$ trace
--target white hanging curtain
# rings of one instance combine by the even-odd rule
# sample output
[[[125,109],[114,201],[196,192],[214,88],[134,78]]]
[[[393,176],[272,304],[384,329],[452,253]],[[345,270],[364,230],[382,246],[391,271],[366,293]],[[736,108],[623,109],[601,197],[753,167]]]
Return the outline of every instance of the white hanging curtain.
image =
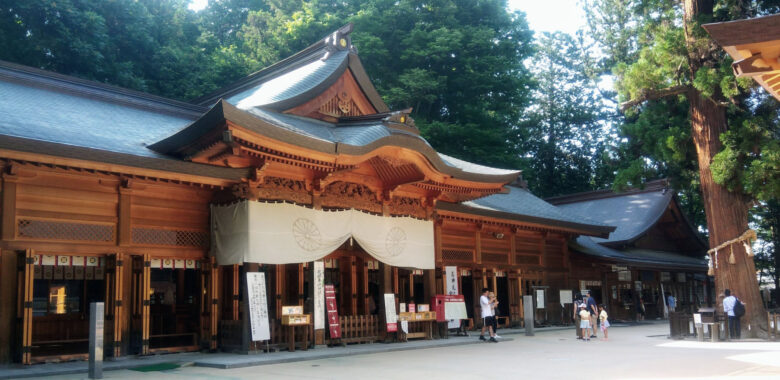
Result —
[[[422,269],[435,269],[433,223],[406,217],[387,217],[372,215],[356,210],[328,211],[317,210],[285,203],[267,203],[244,201],[226,206],[211,206],[212,252],[220,265],[239,264],[245,262],[272,264],[300,263],[318,260],[330,254],[351,237],[371,256],[389,265]]]

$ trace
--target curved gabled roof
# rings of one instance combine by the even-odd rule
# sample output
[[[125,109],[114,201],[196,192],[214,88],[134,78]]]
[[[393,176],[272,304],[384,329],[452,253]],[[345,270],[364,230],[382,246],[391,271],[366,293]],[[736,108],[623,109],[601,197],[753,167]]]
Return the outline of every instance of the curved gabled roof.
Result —
[[[385,146],[395,146],[405,148],[419,152],[439,171],[455,178],[486,183],[507,183],[515,180],[521,171],[497,169],[469,163],[439,154],[420,136],[391,126],[387,120],[383,119],[357,124],[351,122],[344,124],[332,123],[310,118],[276,112],[260,108],[241,110],[225,101],[220,101],[202,117],[176,133],[148,147],[160,153],[185,157],[194,153],[188,150],[190,145],[226,121],[228,121],[254,132],[280,141],[327,154],[345,154],[357,156],[369,153]]]
[[[351,42],[352,24],[348,24],[296,54],[250,75],[223,88],[210,95],[194,100],[194,103],[206,106],[212,106],[222,98],[240,109],[247,110],[257,107],[261,107],[271,110],[282,111],[307,102],[329,87],[349,68],[361,90],[377,112],[388,112],[389,110],[369,79]]]

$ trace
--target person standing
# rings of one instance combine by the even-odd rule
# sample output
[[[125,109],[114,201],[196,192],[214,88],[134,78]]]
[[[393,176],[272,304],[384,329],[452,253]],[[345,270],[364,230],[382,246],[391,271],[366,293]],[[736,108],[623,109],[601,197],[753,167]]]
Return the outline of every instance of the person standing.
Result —
[[[669,310],[669,312],[675,312],[676,304],[676,298],[670,293],[668,297],[667,298],[667,303]]]
[[[490,336],[489,342],[496,343],[495,333],[492,326],[493,322],[492,309],[491,303],[488,296],[489,292],[489,288],[482,288],[482,294],[480,298],[481,315],[483,319],[483,324],[480,335],[479,339],[483,341],[487,340],[484,335],[487,328]]]
[[[728,315],[729,333],[729,337],[732,338],[740,339],[741,333],[740,318],[735,314],[734,310],[735,306],[738,301],[737,297],[731,294],[730,289],[725,289],[724,293],[726,297],[722,300],[723,308],[724,313]]]
[[[581,321],[579,314],[580,309],[580,305],[583,305],[582,296],[579,292],[575,297],[573,305],[573,318],[575,327],[576,335],[576,339],[583,339],[582,332],[582,328],[580,327]]]
[[[598,305],[594,297],[589,293],[587,293],[586,307],[590,314],[590,318],[589,319],[592,330],[592,335],[590,335],[590,338],[597,338],[597,323],[598,309]]]
[[[590,314],[585,303],[581,303],[579,311],[581,318],[580,327],[582,331],[581,333],[584,341],[588,341],[590,340],[589,336],[590,332]]]
[[[497,332],[498,327],[497,320],[496,311],[498,303],[499,303],[496,296],[493,292],[489,292],[488,296],[491,306],[492,314],[491,312],[492,318],[492,325],[495,339],[501,339]]]
[[[604,305],[600,305],[599,308],[600,311],[599,316],[600,326],[604,340],[608,340],[608,328],[610,325],[608,319],[608,315],[607,313]]]

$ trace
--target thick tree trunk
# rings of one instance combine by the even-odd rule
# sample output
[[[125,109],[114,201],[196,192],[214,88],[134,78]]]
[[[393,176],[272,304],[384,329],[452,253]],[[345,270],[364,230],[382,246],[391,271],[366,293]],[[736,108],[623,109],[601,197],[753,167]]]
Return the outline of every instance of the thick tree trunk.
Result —
[[[693,139],[697,152],[702,193],[709,233],[709,242],[711,247],[715,247],[724,242],[738,237],[748,229],[748,216],[749,200],[740,194],[734,193],[713,181],[710,165],[714,156],[723,148],[718,136],[727,130],[726,110],[711,99],[705,97],[695,89],[691,89],[688,94]],[[743,336],[765,336],[767,329],[766,313],[760,296],[754,261],[752,257],[748,255],[742,243],[729,246],[712,256],[715,273],[715,282],[718,307],[722,307],[722,295],[725,289],[730,289],[746,306],[746,314],[742,320]],[[695,47],[695,38],[692,30],[699,15],[712,13],[712,0],[685,0],[686,39],[688,43],[690,68],[692,76],[704,65]],[[734,264],[729,263],[733,251]]]

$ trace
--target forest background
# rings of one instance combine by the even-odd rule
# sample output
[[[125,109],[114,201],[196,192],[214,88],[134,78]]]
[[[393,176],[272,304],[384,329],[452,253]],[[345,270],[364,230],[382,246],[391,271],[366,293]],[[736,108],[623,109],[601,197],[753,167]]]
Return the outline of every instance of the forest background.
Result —
[[[209,0],[205,9],[193,11],[188,0],[0,0],[0,59],[185,101],[195,99],[301,50],[346,23],[354,23],[353,41],[373,82],[392,110],[413,107],[413,116],[422,133],[438,151],[463,159],[495,167],[521,169],[532,193],[544,197],[607,188],[619,191],[659,178],[668,178],[690,220],[706,235],[707,231],[696,152],[691,136],[688,99],[683,95],[652,99],[627,107],[620,104],[644,96],[649,89],[691,85],[702,94],[726,100],[729,130],[721,135],[722,148],[712,161],[713,180],[750,200],[750,226],[759,232],[755,261],[762,281],[780,288],[780,166],[780,103],[749,80],[738,80],[731,74],[729,57],[719,49],[708,49],[708,64],[686,76],[686,48],[682,2],[675,0],[582,0],[588,26],[574,33],[533,33],[523,13],[508,10],[506,0]],[[712,0],[714,11],[701,23],[733,20],[780,12],[780,0]],[[774,301],[780,305],[780,291]]]

